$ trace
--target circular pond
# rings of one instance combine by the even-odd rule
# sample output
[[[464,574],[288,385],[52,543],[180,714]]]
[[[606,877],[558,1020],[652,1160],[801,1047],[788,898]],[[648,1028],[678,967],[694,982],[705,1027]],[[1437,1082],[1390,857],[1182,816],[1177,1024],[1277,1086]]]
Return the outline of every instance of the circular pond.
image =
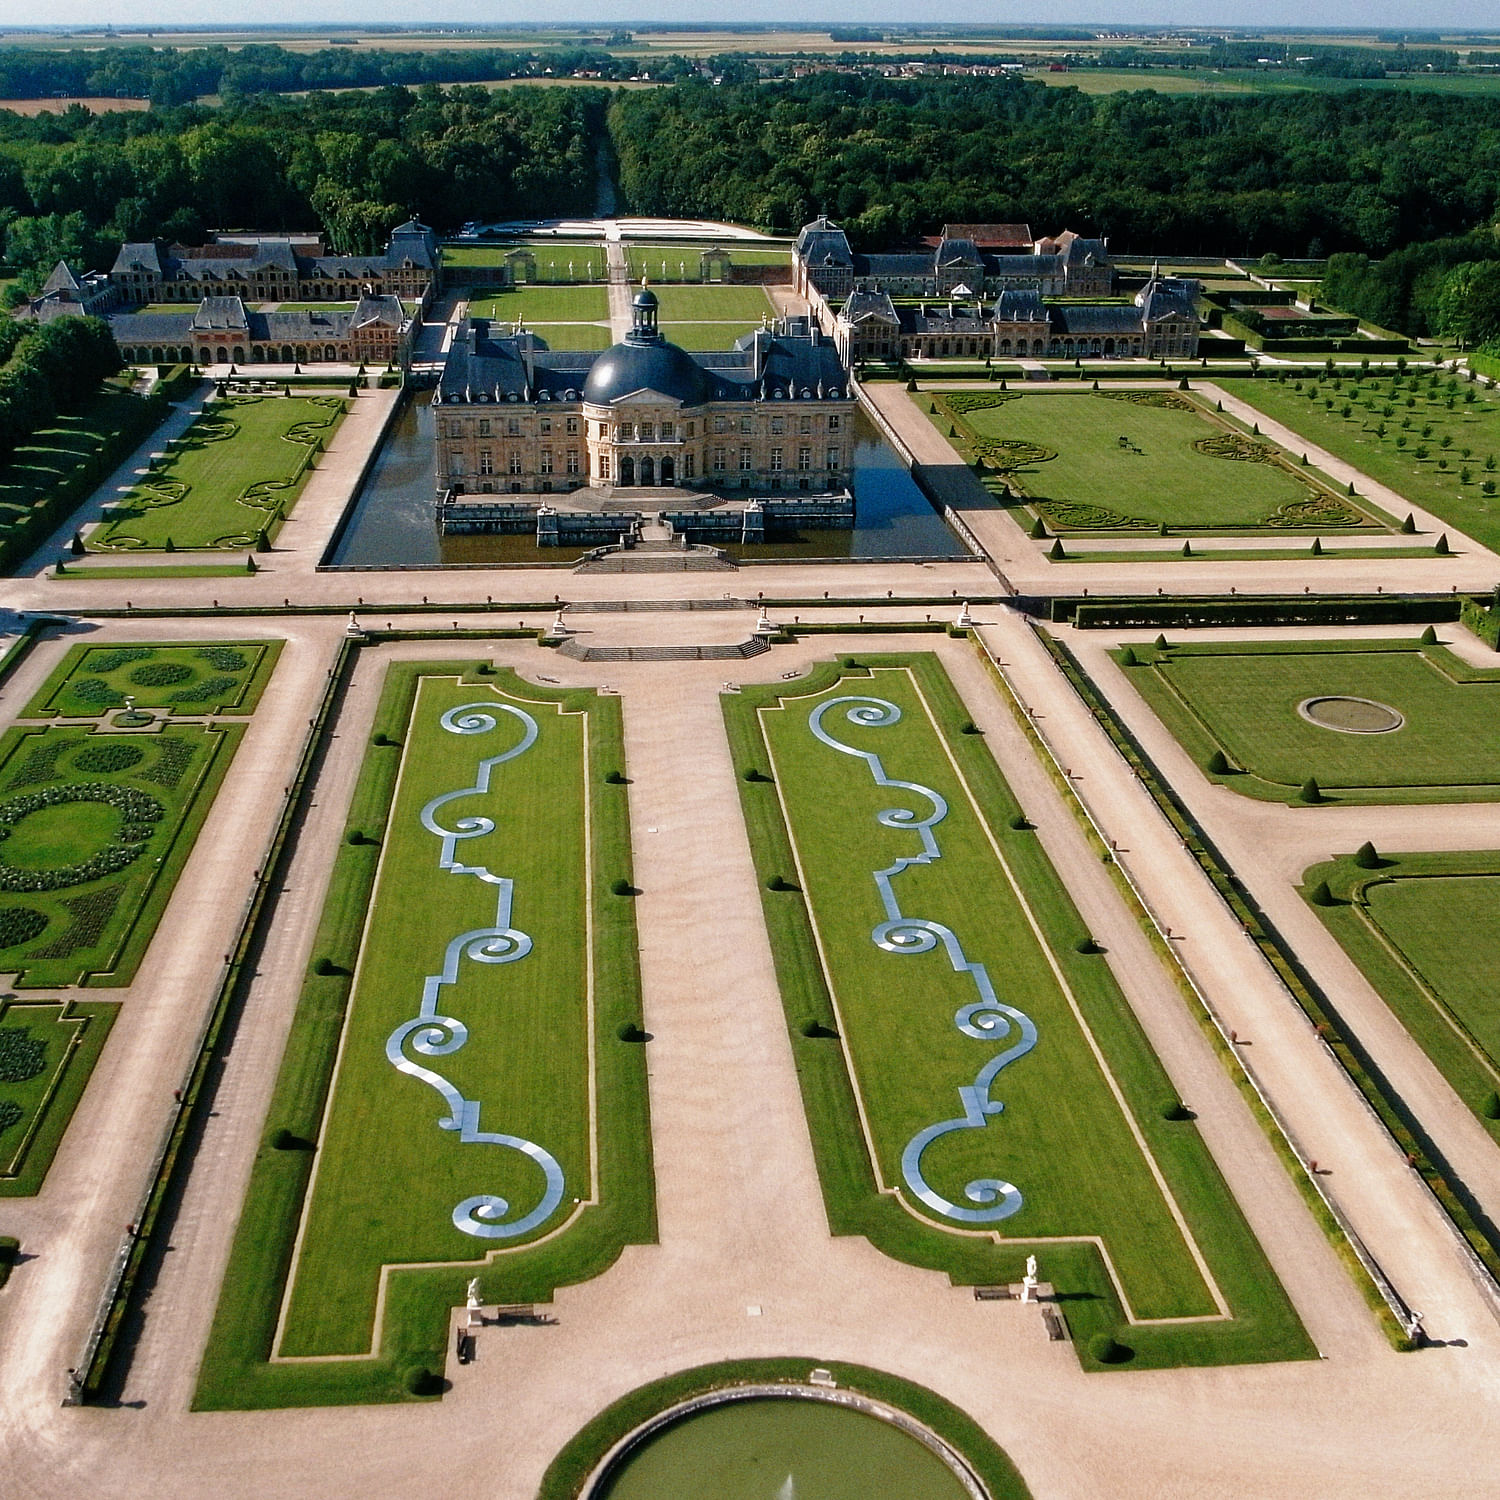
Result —
[[[984,1493],[955,1456],[915,1422],[870,1402],[850,1403],[768,1390],[762,1393],[724,1393],[665,1416],[629,1442],[587,1493],[591,1500],[866,1500],[872,1495],[900,1496],[904,1500],[973,1500]]]
[[[1404,716],[1392,707],[1374,700],[1350,696],[1335,695],[1307,698],[1298,705],[1298,714],[1306,720],[1321,727],[1340,732],[1355,734],[1381,734],[1400,729],[1404,723]]]

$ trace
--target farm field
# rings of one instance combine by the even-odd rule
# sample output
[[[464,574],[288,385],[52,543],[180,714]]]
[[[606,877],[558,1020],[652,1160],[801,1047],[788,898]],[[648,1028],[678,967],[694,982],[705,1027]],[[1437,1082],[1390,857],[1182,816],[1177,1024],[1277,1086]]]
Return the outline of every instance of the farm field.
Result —
[[[1313,777],[1323,801],[1363,803],[1500,800],[1500,672],[1472,668],[1437,643],[1381,640],[1358,642],[1213,643],[1131,647],[1116,653],[1130,680],[1186,750],[1212,778],[1247,796],[1301,804],[1303,786]],[[1366,732],[1351,732],[1310,720],[1298,708],[1321,699],[1352,700],[1383,706],[1401,717],[1397,727],[1381,732],[1386,717],[1378,712]],[[1216,750],[1228,760],[1227,771],[1211,766]]]
[[[272,535],[300,493],[315,455],[332,437],[346,409],[343,397],[231,396],[210,404],[182,437],[170,445],[161,464],[106,511],[105,519],[87,540],[91,549],[107,551],[168,550],[187,548],[243,548],[254,545],[259,535]]]
[[[1008,486],[1028,512],[1058,533],[1172,530],[1194,533],[1370,527],[1378,522],[1269,441],[1235,432],[1185,396],[1174,392],[1044,395],[997,392],[938,396],[928,401],[932,419],[969,462],[982,458],[991,490]]]
[[[476,1274],[493,1302],[545,1301],[554,1285],[598,1273],[628,1241],[652,1238],[651,1188],[624,789],[604,780],[622,766],[617,700],[535,688],[511,674],[468,674],[452,663],[392,669],[350,818],[347,858],[327,899],[318,945],[267,1126],[270,1145],[256,1169],[198,1398],[201,1405],[230,1406],[400,1398],[403,1373],[414,1356],[440,1370],[447,1312]],[[379,1327],[385,1340],[374,1361],[326,1359],[369,1353]]]
[[[1412,372],[1400,375],[1361,375],[1352,371],[1333,376],[1280,379],[1225,379],[1223,388],[1491,548],[1500,544],[1500,392],[1448,373]]]
[[[1500,1009],[1491,979],[1500,961],[1500,852],[1408,853],[1387,856],[1375,851],[1314,866],[1304,874],[1304,895],[1386,1003],[1484,1125],[1500,1141]]]
[[[1091,1287],[1102,1306],[1068,1302],[1076,1333],[1107,1329],[1150,1365],[1298,1356],[1307,1349],[1299,1327],[1187,1116],[1170,1118],[1171,1086],[1027,824],[981,740],[961,735],[962,706],[935,658],[918,655],[820,669],[810,682],[748,690],[725,701],[745,809],[834,1232],[863,1232],[890,1255],[945,1269],[959,1281],[1005,1281],[1030,1251],[1065,1297]],[[1083,1245],[1087,1236],[1101,1236],[1109,1266]]]
[[[592,322],[608,320],[609,311],[607,290],[601,286],[548,287],[534,285],[476,297],[470,303],[470,315],[512,322],[521,319],[529,325],[539,323]]]

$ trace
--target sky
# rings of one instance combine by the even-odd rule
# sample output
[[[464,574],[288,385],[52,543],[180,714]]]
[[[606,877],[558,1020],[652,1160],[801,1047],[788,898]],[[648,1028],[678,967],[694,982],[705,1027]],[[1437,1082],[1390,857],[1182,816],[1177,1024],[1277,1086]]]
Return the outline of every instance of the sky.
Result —
[[[732,19],[745,22],[793,21],[797,24],[898,21],[1128,26],[1150,24],[1200,27],[1265,26],[1500,30],[1500,0],[1324,0],[1312,7],[1304,0],[972,0],[965,6],[946,0],[800,0],[738,0]],[[650,20],[685,22],[728,19],[722,8],[705,0],[430,0],[418,9],[410,0],[258,0],[252,7],[243,0],[53,0],[41,7],[32,0],[0,0],[0,26],[229,25],[329,22],[406,24],[444,22],[487,23],[584,21],[593,24]]]

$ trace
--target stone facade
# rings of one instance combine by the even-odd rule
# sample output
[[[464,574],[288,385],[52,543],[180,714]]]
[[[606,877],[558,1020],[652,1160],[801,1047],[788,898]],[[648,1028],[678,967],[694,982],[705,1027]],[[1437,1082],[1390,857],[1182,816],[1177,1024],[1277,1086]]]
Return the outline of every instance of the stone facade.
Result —
[[[853,391],[834,346],[815,325],[790,319],[743,336],[732,351],[691,354],[661,338],[656,295],[645,288],[635,298],[633,326],[625,341],[604,352],[552,351],[533,334],[471,319],[458,330],[434,398],[437,489],[459,493],[552,493],[584,488],[675,487],[728,493],[843,490],[853,459]]]
[[[89,272],[80,276],[63,260],[59,260],[39,294],[20,314],[23,319],[45,323],[64,316],[107,316],[119,303],[118,291],[109,277],[99,272]]]
[[[109,274],[121,302],[137,306],[167,302],[197,304],[207,298],[236,297],[249,302],[306,301],[354,301],[366,296],[392,296],[420,304],[425,311],[438,287],[441,265],[441,249],[433,232],[413,219],[394,228],[383,255],[322,255],[320,245],[278,236],[223,237],[207,246],[188,247],[153,241],[122,244]]]
[[[363,296],[353,309],[250,311],[238,295],[203,298],[196,307],[170,312],[117,312],[108,319],[115,341],[127,363],[152,364],[191,363],[201,365],[313,364],[326,362],[405,365],[417,320],[411,319],[396,296]]]
[[[888,292],[854,291],[834,319],[833,336],[841,358],[852,367],[864,362],[922,359],[984,359],[1105,357],[1182,359],[1198,356],[1197,283],[1155,275],[1129,304],[1047,303],[1037,290],[1005,290],[991,304],[970,300],[897,307]]]

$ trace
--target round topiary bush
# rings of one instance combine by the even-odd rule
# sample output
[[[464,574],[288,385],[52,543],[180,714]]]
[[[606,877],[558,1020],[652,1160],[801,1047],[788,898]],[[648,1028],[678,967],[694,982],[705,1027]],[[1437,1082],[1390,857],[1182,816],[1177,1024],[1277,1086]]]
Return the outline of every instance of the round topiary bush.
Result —
[[[346,836],[346,844],[353,846],[374,845],[378,841],[373,839],[362,830],[358,829],[351,829]]]
[[[1481,1112],[1485,1118],[1492,1120],[1500,1120],[1500,1092],[1491,1091],[1481,1105]]]
[[[743,774],[743,779],[748,783],[768,783],[773,779],[755,767],[747,767]]]
[[[1035,826],[1020,812],[1012,815],[1008,821],[1010,829],[1017,831],[1025,831],[1030,830]]]
[[[799,890],[797,886],[778,873],[770,878],[767,882],[767,889],[776,892],[786,892]]]
[[[1099,1333],[1092,1336],[1088,1345],[1088,1351],[1092,1358],[1102,1364],[1111,1365],[1124,1363],[1133,1357],[1133,1350],[1117,1341],[1113,1336],[1105,1333]]]
[[[627,779],[619,770],[611,770],[605,774],[604,781],[610,785],[622,785],[627,784]]]
[[[622,1023],[617,1029],[616,1034],[619,1040],[626,1043],[637,1044],[643,1043],[648,1040],[648,1034],[634,1021]]]
[[[1104,948],[1091,935],[1087,935],[1074,942],[1074,948],[1077,953],[1087,955],[1095,955],[1105,952]]]
[[[325,955],[319,957],[314,964],[314,973],[323,977],[342,975],[345,971]]]
[[[392,747],[397,745],[399,742],[383,732],[377,732],[372,739],[372,743],[379,747]]]
[[[968,735],[978,735],[982,733],[978,726],[971,720],[966,720],[961,727],[961,733]]]
[[[173,686],[189,681],[194,674],[192,669],[183,663],[167,661],[163,662],[147,662],[136,668],[128,674],[129,681],[143,687]]]
[[[431,1397],[442,1393],[445,1383],[441,1376],[421,1366],[416,1366],[407,1370],[403,1378],[403,1386],[408,1393],[415,1397]]]
[[[840,658],[840,665],[843,670],[851,670],[859,668],[861,665],[855,657],[851,656],[845,656]]]
[[[814,1017],[807,1017],[799,1025],[798,1030],[800,1035],[807,1039],[828,1039],[837,1037],[836,1030]]]
[[[1162,1118],[1171,1121],[1186,1121],[1194,1118],[1193,1114],[1181,1100],[1173,1098],[1165,1102],[1161,1108]]]
[[[635,890],[627,879],[617,878],[611,883],[610,890],[614,895],[623,897],[633,895]]]
[[[74,758],[73,767],[79,771],[98,774],[122,771],[139,764],[144,757],[144,750],[138,745],[130,742],[106,741],[102,743],[86,745]]]
[[[40,935],[46,928],[49,920],[45,913],[29,908],[16,906],[0,908],[0,948],[9,948],[29,941]]]

